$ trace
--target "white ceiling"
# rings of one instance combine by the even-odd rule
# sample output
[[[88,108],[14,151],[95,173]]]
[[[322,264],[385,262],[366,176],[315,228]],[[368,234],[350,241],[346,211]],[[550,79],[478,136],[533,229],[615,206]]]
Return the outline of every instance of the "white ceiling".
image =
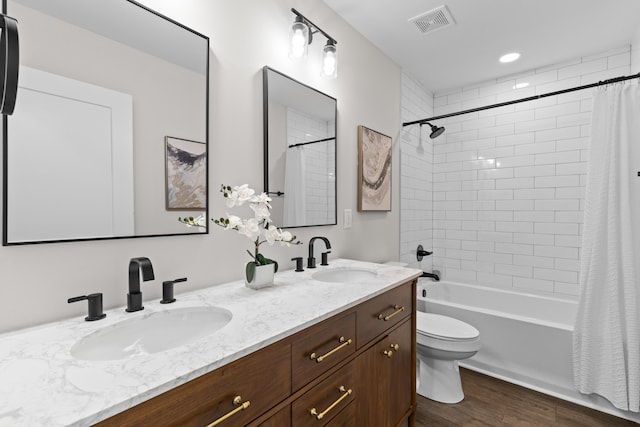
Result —
[[[597,53],[630,44],[633,36],[640,25],[640,0],[324,0],[324,2],[405,70],[421,81],[427,89],[437,93]],[[457,24],[452,26],[424,35],[408,19],[445,4]],[[502,54],[518,50],[522,55],[520,60],[510,64],[499,64],[498,59]]]

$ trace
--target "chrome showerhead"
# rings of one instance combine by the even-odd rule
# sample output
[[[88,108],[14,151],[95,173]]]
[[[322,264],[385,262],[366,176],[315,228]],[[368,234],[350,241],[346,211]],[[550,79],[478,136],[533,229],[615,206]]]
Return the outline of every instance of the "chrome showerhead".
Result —
[[[445,129],[444,127],[439,127],[435,125],[433,125],[427,122],[423,124],[428,124],[431,128],[430,138],[433,139],[437,138],[439,136],[443,133],[444,133]]]

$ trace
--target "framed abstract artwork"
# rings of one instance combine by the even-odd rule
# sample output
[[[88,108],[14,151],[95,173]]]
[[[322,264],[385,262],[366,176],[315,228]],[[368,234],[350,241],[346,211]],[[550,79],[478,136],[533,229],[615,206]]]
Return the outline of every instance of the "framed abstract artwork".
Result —
[[[358,128],[358,211],[391,211],[391,181],[392,151],[392,138],[361,125]]]
[[[206,144],[199,142],[174,137],[166,136],[165,141],[166,199],[166,210],[206,210],[207,185]]]

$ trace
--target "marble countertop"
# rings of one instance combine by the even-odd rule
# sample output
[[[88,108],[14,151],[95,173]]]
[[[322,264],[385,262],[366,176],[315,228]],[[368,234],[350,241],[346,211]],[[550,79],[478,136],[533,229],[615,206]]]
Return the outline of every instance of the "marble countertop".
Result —
[[[156,301],[144,301],[145,310],[133,313],[124,312],[124,307],[106,311],[107,318],[90,323],[79,317],[0,335],[0,426],[87,426],[107,418],[301,330],[420,275],[421,270],[350,260],[330,260],[330,266],[297,272],[291,270],[277,273],[272,287],[256,291],[245,287],[242,280],[176,295],[177,302],[165,306]],[[233,315],[232,320],[221,329],[192,343],[161,352],[112,361],[88,361],[75,359],[70,352],[71,347],[84,336],[127,319],[146,316],[156,312],[194,306],[216,306],[229,310]],[[377,271],[377,277],[365,284],[326,283],[315,280],[310,276],[320,269],[354,267]]]

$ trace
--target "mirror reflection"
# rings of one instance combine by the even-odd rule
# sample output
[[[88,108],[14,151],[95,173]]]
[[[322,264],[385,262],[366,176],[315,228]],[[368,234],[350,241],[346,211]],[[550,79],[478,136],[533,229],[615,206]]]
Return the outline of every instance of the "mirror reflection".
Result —
[[[320,92],[268,67],[263,68],[264,111],[264,124],[265,128],[264,141],[264,182],[265,190],[272,198],[272,218],[276,225],[289,228],[305,226],[336,225],[336,99]]]
[[[20,24],[21,65],[16,107],[13,116],[5,117],[4,166],[4,190],[5,218],[3,240],[4,245],[77,240],[200,233],[198,228],[186,228],[176,220],[178,216],[197,216],[207,209],[208,75],[209,39],[132,1],[124,0],[103,0],[96,2],[81,0],[7,0],[6,12],[16,18]]]

